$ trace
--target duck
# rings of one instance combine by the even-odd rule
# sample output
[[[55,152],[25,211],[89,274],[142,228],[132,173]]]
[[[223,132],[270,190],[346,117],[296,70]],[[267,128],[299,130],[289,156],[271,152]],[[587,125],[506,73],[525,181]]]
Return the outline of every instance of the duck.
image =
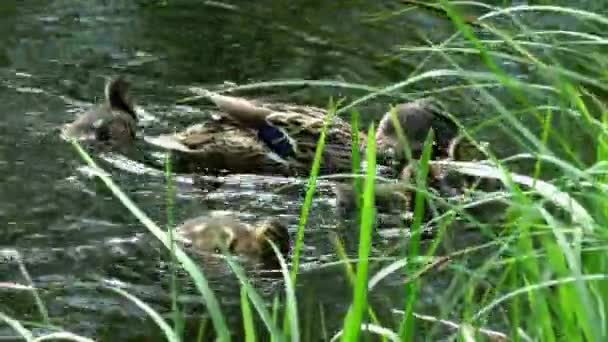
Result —
[[[62,137],[69,139],[74,139],[96,143],[106,146],[130,146],[135,139],[138,119],[134,108],[135,108],[129,93],[130,84],[124,77],[116,77],[106,82],[104,94],[104,102],[87,111],[72,122],[64,125],[61,130]]]
[[[283,103],[268,103],[206,91],[205,95],[217,108],[217,112],[204,122],[193,125],[178,133],[143,137],[150,146],[171,152],[173,169],[178,172],[217,175],[244,173],[290,176],[307,175],[314,160],[317,142],[323,128],[327,111],[321,108]],[[129,94],[130,84],[124,77],[118,76],[106,82],[104,102],[83,114],[73,122],[65,125],[61,134],[66,137],[99,142],[105,145],[131,145],[136,138],[137,118],[134,104]],[[415,157],[421,149],[429,130],[433,128],[437,137],[434,147],[437,156],[443,155],[457,128],[444,113],[443,106],[432,98],[423,98],[396,106],[397,118],[409,140]],[[353,135],[357,134],[361,145],[357,147],[360,152],[366,147],[366,134],[353,131],[349,123],[336,116],[327,130],[325,148],[319,174],[330,174],[348,172],[352,170],[351,160]],[[403,146],[398,138],[389,110],[381,119],[376,134],[377,150],[380,165],[403,159]]]
[[[320,108],[282,103],[268,103],[206,91],[204,95],[217,107],[218,113],[206,122],[192,126],[181,132],[146,138],[147,142],[163,149],[173,152],[174,169],[185,172],[230,173],[251,173],[290,176],[307,175],[314,160],[317,143],[324,125],[326,110]],[[397,107],[398,120],[411,141],[416,143],[415,150],[420,150],[429,129],[434,128],[438,133],[438,149],[445,150],[456,126],[447,124],[434,116],[442,115],[444,122],[448,118],[440,113],[432,100],[426,98],[409,103],[402,104]],[[320,171],[320,175],[350,172],[352,168],[351,156],[353,136],[357,134],[360,142],[358,148],[360,152],[366,147],[366,135],[362,132],[353,132],[350,124],[335,116],[327,131],[324,151]],[[381,165],[393,159],[391,152],[402,150],[390,117],[390,112],[386,112],[380,122],[376,138],[379,142],[377,152]]]
[[[251,173],[293,176],[308,173],[314,160],[317,143],[323,128],[327,111],[321,108],[283,103],[264,103],[259,101],[219,94],[208,91],[205,96],[217,107],[218,113],[206,122],[194,125],[181,132],[153,137],[145,137],[148,143],[173,152],[173,160],[178,169],[188,172],[204,171],[208,173]],[[327,131],[320,174],[347,172],[352,169],[351,159],[353,135],[358,133],[360,142],[365,142],[365,135],[360,132],[353,132],[349,123],[335,116]]]
[[[248,261],[263,263],[268,266],[278,266],[278,259],[268,240],[274,243],[283,257],[287,257],[290,249],[290,240],[287,228],[281,221],[275,218],[270,218],[256,222],[252,224],[246,223],[237,218],[233,212],[221,210],[215,210],[205,215],[189,219],[177,227],[175,231],[178,240],[188,246],[197,254],[222,254],[224,250],[235,256],[241,257]]]

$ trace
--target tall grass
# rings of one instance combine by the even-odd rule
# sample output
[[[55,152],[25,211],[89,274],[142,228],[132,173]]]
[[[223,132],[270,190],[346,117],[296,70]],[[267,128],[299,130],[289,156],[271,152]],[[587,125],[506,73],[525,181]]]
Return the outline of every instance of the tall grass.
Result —
[[[318,143],[301,212],[291,265],[281,260],[286,300],[275,297],[271,310],[240,265],[230,258],[226,259],[241,284],[242,329],[250,342],[263,336],[254,323],[258,317],[273,341],[298,340],[314,335],[301,329],[316,329],[330,319],[342,322],[340,331],[322,331],[323,335],[350,341],[360,340],[366,334],[379,334],[384,340],[453,339],[472,340],[508,337],[514,340],[573,341],[600,341],[608,339],[608,249],[607,242],[608,212],[608,115],[606,75],[600,60],[607,57],[598,44],[608,41],[600,32],[606,32],[608,18],[601,14],[557,6],[516,6],[503,9],[480,3],[441,0],[437,7],[453,23],[456,33],[441,43],[426,47],[406,47],[400,52],[428,54],[408,79],[382,88],[338,82],[304,80],[260,83],[235,88],[230,91],[268,87],[302,85],[352,88],[367,93],[343,106],[330,102],[326,123]],[[431,196],[425,180],[431,157],[430,138],[426,143],[416,176],[414,212],[407,249],[394,254],[389,265],[375,264],[371,258],[375,216],[374,201],[375,163],[374,129],[370,128],[367,141],[365,183],[354,182],[363,199],[358,207],[360,227],[355,270],[346,252],[338,248],[340,262],[346,263],[353,289],[348,312],[340,318],[322,316],[320,324],[303,324],[297,294],[300,261],[325,146],[326,131],[335,116],[352,110],[357,105],[381,96],[393,96],[399,100],[428,93],[442,93],[474,94],[462,101],[494,115],[486,120],[488,129],[504,140],[494,143],[518,147],[520,154],[503,160],[493,153],[488,153],[489,164],[447,163],[465,173],[499,180],[504,186],[501,196],[505,209],[494,214],[503,218],[492,223],[482,222],[465,215],[465,204],[473,208],[482,202],[446,202],[446,217],[458,217],[461,223],[450,225],[438,219],[440,229],[430,243],[422,242],[419,233],[430,225],[422,219]],[[192,278],[205,303],[218,338],[223,341],[231,340],[230,329],[219,303],[202,272],[173,241],[170,228],[165,235],[97,166],[84,150],[75,143],[76,149],[121,202],[161,241]],[[369,302],[370,293],[389,275],[402,275],[405,294],[403,303],[394,303],[393,311],[400,318],[394,323],[391,315],[379,315]],[[599,29],[586,32],[569,29],[552,30],[531,28],[517,16],[523,13],[538,15],[562,15],[575,22]],[[173,309],[176,325],[172,328],[152,309],[125,292],[117,291],[150,315],[170,341],[179,339],[177,284],[173,281]],[[474,231],[489,241],[452,249],[450,235],[463,233]],[[439,79],[454,79],[463,82],[406,94],[403,89]],[[32,333],[18,321],[1,312],[0,318],[27,340],[34,340]],[[440,276],[445,285],[427,301],[425,285]],[[513,62],[534,71],[529,78],[523,79],[509,69]],[[168,168],[168,227],[173,225],[171,176]],[[465,5],[487,10],[473,21],[463,14]],[[361,173],[358,150],[353,152],[353,173]],[[483,68],[468,68],[471,56],[478,57]],[[458,120],[467,137],[474,138],[469,126]],[[441,67],[428,68],[431,59],[441,61]],[[353,127],[358,127],[359,114],[352,114]],[[49,322],[48,313],[41,309],[43,320]],[[384,266],[376,273],[372,273],[374,266]],[[358,136],[353,136],[354,146],[359,145]],[[562,47],[564,38],[570,51]],[[432,316],[420,310],[432,310]]]

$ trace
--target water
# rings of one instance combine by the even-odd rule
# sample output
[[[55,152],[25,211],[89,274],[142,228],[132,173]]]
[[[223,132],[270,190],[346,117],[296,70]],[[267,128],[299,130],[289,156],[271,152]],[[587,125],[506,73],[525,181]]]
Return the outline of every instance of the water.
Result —
[[[266,1],[226,3],[194,0],[171,1],[165,6],[153,1],[72,0],[52,1],[6,1],[0,4],[0,180],[0,222],[5,224],[0,233],[0,282],[27,283],[16,262],[17,251],[47,306],[53,324],[100,340],[145,338],[162,340],[158,330],[141,311],[116,294],[99,288],[99,283],[120,285],[166,315],[170,310],[167,254],[148,232],[82,167],[83,163],[71,146],[58,137],[58,128],[101,99],[105,78],[122,73],[134,82],[133,93],[141,115],[140,130],[148,135],[179,129],[205,115],[206,105],[175,105],[175,100],[192,95],[186,90],[192,86],[220,86],[226,82],[241,84],[280,79],[327,79],[382,86],[405,79],[426,56],[415,53],[399,60],[389,58],[399,44],[423,45],[423,37],[439,42],[452,34],[451,24],[426,12],[414,11],[394,17],[386,15],[397,8],[394,1],[354,1],[343,2],[317,1]],[[334,214],[331,184],[323,183],[306,232],[303,272],[298,281],[301,317],[318,317],[323,310],[327,331],[335,333],[351,299],[351,291],[342,266],[321,266],[336,259],[333,236],[343,238],[348,254],[356,255],[358,232],[355,227],[344,227]],[[261,216],[279,216],[287,222],[294,239],[303,191],[275,194],[272,180],[236,176],[217,192],[208,193],[188,183],[187,177],[178,186],[175,217],[178,222],[213,209],[237,210],[245,221]],[[158,223],[165,223],[165,181],[160,173],[134,167],[118,156],[105,155],[100,164],[113,175],[114,180]],[[250,92],[246,95],[264,95],[300,103],[325,106],[330,96],[352,98],[363,93],[336,88],[299,87]],[[241,330],[237,281],[228,281],[227,270],[215,270],[209,275],[236,335]],[[0,290],[0,311],[25,321],[40,321],[30,293]],[[384,281],[371,295],[383,317],[390,317],[389,307],[403,307],[402,277],[395,275]],[[393,255],[403,239],[400,230],[381,231],[374,239],[374,256]],[[187,333],[193,337],[204,309],[184,293],[182,301],[190,318]],[[378,119],[392,99],[384,98],[359,106],[365,122]],[[439,276],[422,292],[427,313],[437,312],[433,296],[448,284]],[[261,291],[272,295],[283,288],[277,280],[259,279]],[[321,338],[317,319],[303,319],[311,341]],[[408,88],[407,93],[424,89],[425,82]],[[196,293],[184,277],[183,285],[189,295]],[[13,332],[2,325],[0,336],[13,336]]]

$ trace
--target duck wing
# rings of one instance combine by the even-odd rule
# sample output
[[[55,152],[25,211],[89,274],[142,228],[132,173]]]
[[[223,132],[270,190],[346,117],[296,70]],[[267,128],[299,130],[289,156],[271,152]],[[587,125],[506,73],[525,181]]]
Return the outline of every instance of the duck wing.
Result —
[[[177,169],[189,172],[195,172],[200,170],[217,171],[224,173],[256,173],[289,175],[291,173],[288,161],[282,158],[271,150],[257,138],[255,130],[246,128],[224,122],[210,121],[205,123],[192,126],[180,133],[163,135],[155,137],[146,137],[146,142],[161,148],[176,152],[175,159]]]

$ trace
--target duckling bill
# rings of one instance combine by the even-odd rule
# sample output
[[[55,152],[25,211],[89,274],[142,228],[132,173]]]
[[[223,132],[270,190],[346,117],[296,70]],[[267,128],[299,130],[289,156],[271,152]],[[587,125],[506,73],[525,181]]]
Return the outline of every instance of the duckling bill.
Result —
[[[194,218],[186,221],[176,229],[179,238],[190,245],[195,252],[203,254],[210,253],[221,253],[225,250],[237,256],[241,256],[248,260],[274,266],[278,263],[273,249],[268,241],[272,241],[276,245],[283,256],[287,256],[290,248],[290,241],[287,227],[276,219],[269,219],[252,224],[242,222],[231,213],[224,211],[214,211],[207,215]]]

